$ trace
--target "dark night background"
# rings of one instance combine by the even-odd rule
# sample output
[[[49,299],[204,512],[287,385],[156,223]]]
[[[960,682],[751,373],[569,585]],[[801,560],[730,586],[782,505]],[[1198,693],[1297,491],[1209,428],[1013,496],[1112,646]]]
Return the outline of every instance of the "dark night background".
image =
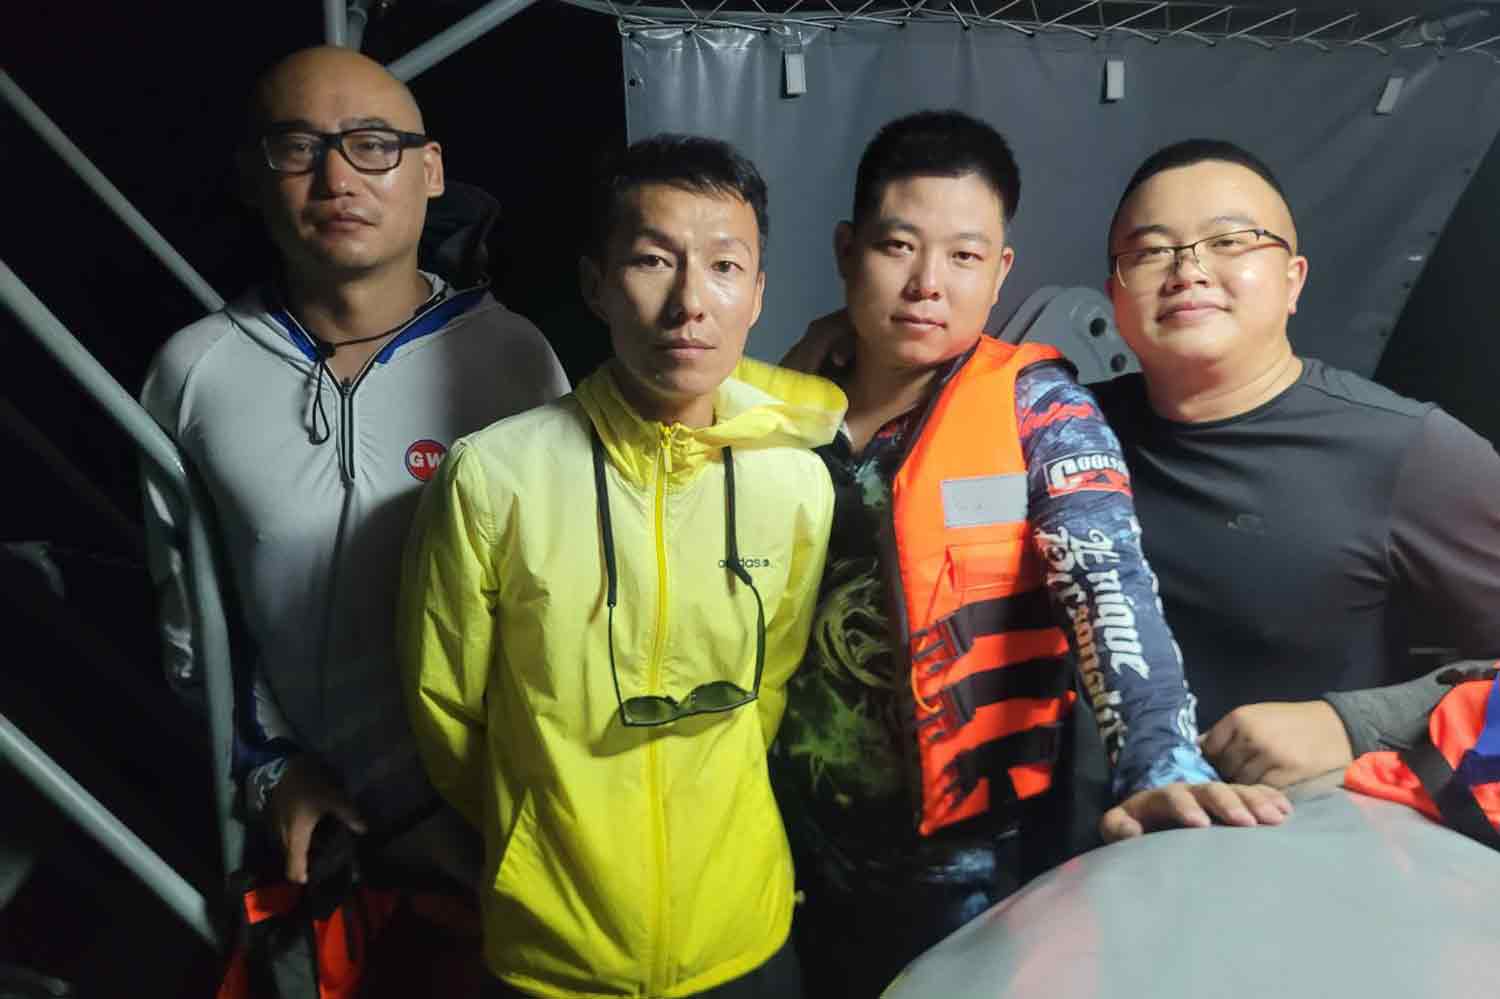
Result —
[[[201,749],[158,680],[151,598],[136,539],[110,526],[25,443],[28,423],[64,452],[132,524],[138,521],[134,458],[125,439],[7,315],[0,315],[0,446],[5,447],[3,544],[46,539],[63,574],[67,598],[48,597],[33,566],[0,549],[0,625],[9,637],[0,678],[0,712],[20,724],[182,870],[208,877],[213,837]],[[0,18],[0,65],[226,299],[268,272],[268,245],[233,196],[231,158],[252,80],[281,54],[323,40],[322,5],[315,0],[47,4],[17,1]],[[599,154],[624,143],[625,123],[619,35],[613,19],[545,0],[412,81],[430,133],[443,142],[449,178],[479,184],[500,199],[504,215],[491,241],[496,295],[542,327],[575,382],[607,353],[603,330],[583,309],[576,290],[576,250],[586,226],[579,190]],[[0,256],[133,395],[154,352],[174,330],[200,317],[202,309],[7,107],[0,111],[0,177],[6,186]],[[0,963],[26,964],[83,984],[87,995],[205,995],[215,963],[159,902],[11,776],[0,771],[0,901],[7,846],[27,836],[44,844],[41,865],[0,918]],[[1435,400],[1492,439],[1500,439],[1500,315],[1491,274],[1500,254],[1500,153],[1498,146],[1484,160],[1414,292],[1376,378],[1417,398]],[[479,6],[478,0],[400,0],[368,27],[363,50],[383,62],[397,57]],[[85,647],[114,661],[104,678],[81,664]],[[1338,5],[1409,6],[1396,0]]]
[[[4,527],[0,543],[46,539],[67,588],[63,602],[40,594],[35,570],[8,554],[0,555],[0,626],[11,636],[0,675],[0,713],[14,721],[191,880],[209,883],[215,838],[196,724],[183,718],[159,681],[151,595],[136,543],[98,515],[24,444],[16,416],[51,440],[134,523],[139,517],[134,458],[126,439],[6,313],[0,314]],[[280,55],[323,39],[322,4],[314,0],[235,4],[162,0],[138,3],[8,4],[0,21],[0,66],[224,297],[230,298],[269,270],[269,246],[234,196],[231,156],[253,79]],[[429,132],[443,143],[448,177],[484,187],[501,201],[503,215],[490,241],[496,296],[541,326],[575,382],[606,356],[605,330],[583,309],[576,288],[576,252],[585,223],[579,191],[598,155],[625,142],[620,36],[611,18],[543,1],[411,81]],[[200,317],[203,309],[7,106],[0,110],[0,174],[6,185],[0,256],[131,394],[137,393],[153,353],[174,330]],[[40,841],[40,865],[0,917],[0,960],[64,977],[90,996],[211,995],[216,962],[153,895],[10,774],[0,771],[0,881],[14,842]],[[401,0],[369,25],[362,50],[384,63],[398,57],[479,6],[478,0]],[[86,650],[112,663],[103,679],[82,662]]]

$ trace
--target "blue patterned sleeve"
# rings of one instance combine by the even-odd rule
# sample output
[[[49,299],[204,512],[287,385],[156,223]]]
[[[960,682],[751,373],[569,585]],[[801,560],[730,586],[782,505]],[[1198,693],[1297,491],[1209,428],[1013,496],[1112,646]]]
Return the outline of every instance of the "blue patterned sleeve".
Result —
[[[1117,797],[1179,781],[1202,782],[1220,779],[1197,747],[1195,703],[1185,683],[1180,652],[1165,620],[1155,578],[1143,554],[1127,469],[1119,443],[1089,391],[1075,381],[1064,364],[1046,363],[1027,368],[1017,379],[1017,416],[1027,468],[1030,518],[1053,608],[1066,632],[1113,767],[1113,791]]]

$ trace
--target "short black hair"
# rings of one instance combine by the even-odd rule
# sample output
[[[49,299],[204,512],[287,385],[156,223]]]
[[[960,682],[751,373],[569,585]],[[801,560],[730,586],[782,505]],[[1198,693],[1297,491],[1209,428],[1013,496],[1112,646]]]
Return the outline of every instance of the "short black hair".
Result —
[[[700,136],[664,133],[638,141],[604,159],[595,175],[591,201],[591,232],[584,253],[602,263],[617,220],[622,198],[629,192],[646,185],[666,185],[690,192],[731,196],[746,202],[755,214],[759,238],[759,267],[764,270],[769,234],[768,195],[766,183],[753,163],[727,142]]]
[[[1194,138],[1171,144],[1150,155],[1135,172],[1127,183],[1111,219],[1107,239],[1112,239],[1115,228],[1124,205],[1134,191],[1151,178],[1165,171],[1211,161],[1232,163],[1250,170],[1265,180],[1287,205],[1290,214],[1290,201],[1275,175],[1266,163],[1244,148],[1225,140]]]
[[[862,153],[856,176],[852,220],[856,227],[877,210],[888,184],[915,177],[961,177],[973,173],[978,175],[1001,199],[1005,223],[1011,222],[1017,209],[1020,193],[1020,172],[1008,142],[999,132],[986,123],[957,110],[925,110],[892,121],[881,128]]]

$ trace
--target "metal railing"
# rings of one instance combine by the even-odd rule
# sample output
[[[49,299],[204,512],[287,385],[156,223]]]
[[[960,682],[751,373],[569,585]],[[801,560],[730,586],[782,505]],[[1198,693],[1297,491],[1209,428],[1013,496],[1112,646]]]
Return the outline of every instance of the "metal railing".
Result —
[[[89,188],[130,230],[151,253],[160,261],[207,310],[214,311],[224,306],[224,300],[212,287],[55,124],[49,119],[4,70],[0,68],[0,95],[16,112]]]
[[[534,4],[537,0],[492,0],[480,8],[423,44],[388,64],[387,68],[394,76],[404,81],[409,80],[467,45]]]
[[[184,533],[187,595],[194,626],[194,649],[205,685],[221,871],[226,874],[239,866],[243,831],[232,815],[233,786],[230,770],[233,698],[226,623],[213,563],[208,529],[202,513],[206,506],[175,445],[145,411],[92,356],[4,262],[0,260],[0,302],[127,435],[145,460],[147,473],[172,503]],[[219,890],[209,899],[194,889],[7,720],[0,716],[0,754],[136,875],[205,939],[216,945],[220,939],[209,913],[218,912]]]
[[[655,28],[699,29],[731,26],[767,33],[792,26],[828,30],[859,24],[898,27],[913,23],[951,22],[962,27],[1003,29],[1030,37],[1060,32],[1096,39],[1125,34],[1154,43],[1179,37],[1211,46],[1238,41],[1269,49],[1302,44],[1327,52],[1343,47],[1367,47],[1385,54],[1413,47],[1439,48],[1458,54],[1480,54],[1500,61],[1500,35],[1493,35],[1500,13],[1477,4],[1438,16],[1415,15],[1372,25],[1364,14],[1319,8],[1310,10],[1259,3],[1205,3],[1198,0],[824,0],[708,0],[704,2],[649,0],[562,0],[567,3],[616,18],[622,33]]]
[[[62,813],[83,828],[154,892],[190,928],[212,947],[221,946],[218,907],[210,904],[203,893],[190,884],[34,743],[4,715],[0,715],[0,756],[56,804]]]

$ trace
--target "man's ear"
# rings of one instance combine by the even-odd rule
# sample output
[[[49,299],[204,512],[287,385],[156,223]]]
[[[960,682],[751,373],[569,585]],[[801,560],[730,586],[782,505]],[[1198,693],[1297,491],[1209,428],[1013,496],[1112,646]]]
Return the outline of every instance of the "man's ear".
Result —
[[[428,198],[435,198],[443,194],[445,189],[445,176],[441,145],[436,142],[430,142],[422,147],[422,155],[426,190]]]
[[[849,280],[854,242],[854,227],[850,221],[840,221],[835,227],[833,234],[833,246],[837,268],[841,278],[845,281]]]
[[[1000,254],[999,267],[989,307],[993,308],[998,300],[1000,290],[1013,266],[1015,257],[1015,252],[1013,247],[1007,244],[1002,247]]]
[[[754,295],[754,301],[752,314],[748,328],[753,328],[761,313],[763,305],[763,299],[767,276],[763,269],[757,273]]]
[[[586,254],[579,257],[579,274],[581,294],[589,310],[607,326],[609,322],[608,318],[602,307],[602,295],[603,275],[598,263]]]
[[[1288,299],[1287,310],[1289,315],[1296,313],[1298,301],[1307,281],[1310,265],[1308,259],[1302,256],[1293,256],[1288,264]]]

